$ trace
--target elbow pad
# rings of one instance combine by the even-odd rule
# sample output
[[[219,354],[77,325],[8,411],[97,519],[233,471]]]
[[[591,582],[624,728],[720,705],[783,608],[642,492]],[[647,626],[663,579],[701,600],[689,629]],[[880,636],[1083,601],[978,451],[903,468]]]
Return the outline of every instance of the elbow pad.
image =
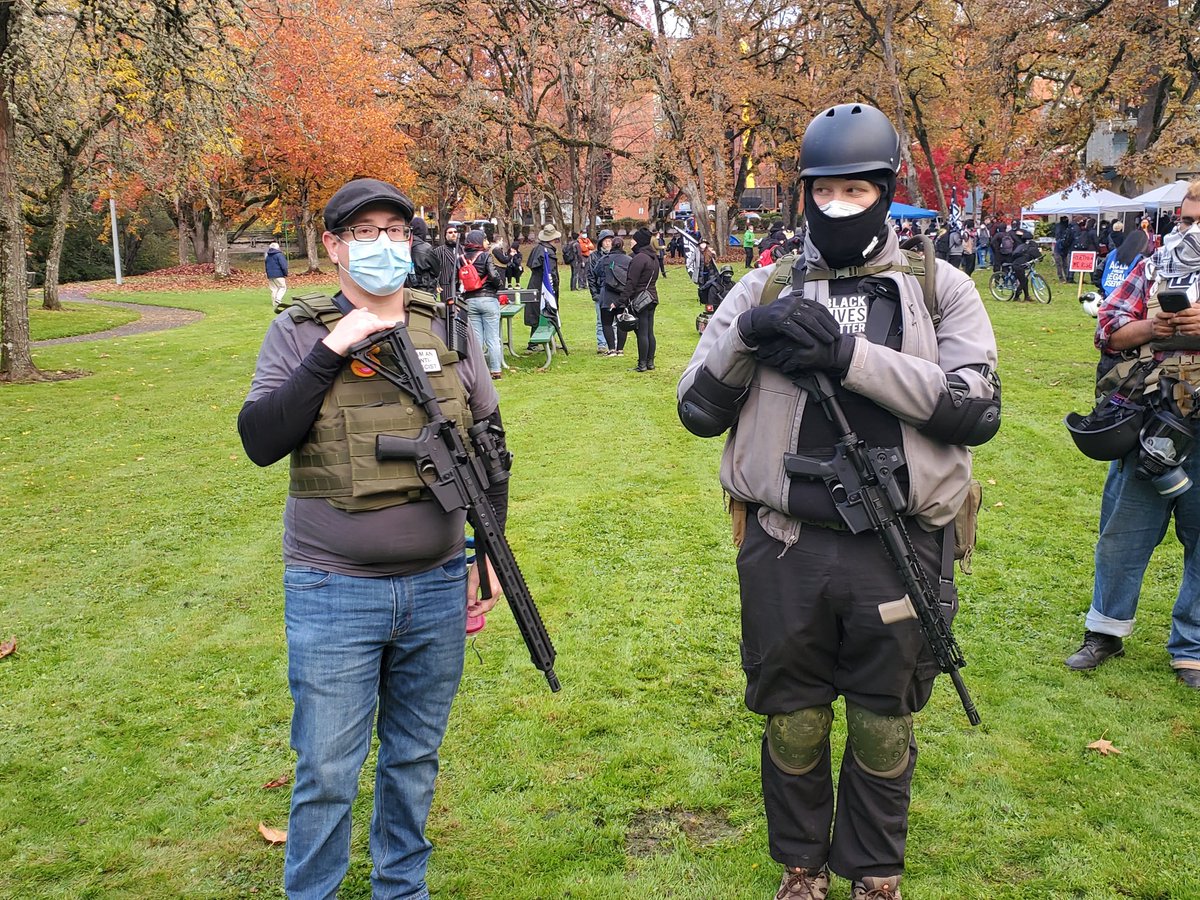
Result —
[[[952,373],[946,376],[947,390],[940,398],[932,416],[919,430],[925,435],[950,444],[973,446],[982,444],[994,437],[1000,426],[1001,398],[1000,383],[997,375],[989,370],[987,376],[993,387],[993,397],[985,398],[970,397],[968,383],[959,375]]]
[[[705,368],[701,367],[679,403],[678,412],[681,422],[688,431],[700,437],[715,437],[727,430],[734,422],[749,388],[733,387],[718,380]]]

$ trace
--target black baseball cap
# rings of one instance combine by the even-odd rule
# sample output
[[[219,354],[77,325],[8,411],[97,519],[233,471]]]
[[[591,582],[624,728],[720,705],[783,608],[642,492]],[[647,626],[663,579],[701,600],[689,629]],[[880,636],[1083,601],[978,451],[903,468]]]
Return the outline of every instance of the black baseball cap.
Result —
[[[405,219],[411,222],[414,212],[414,204],[409,198],[393,185],[376,179],[362,178],[348,182],[337,191],[325,206],[323,216],[326,230],[333,231],[345,225],[352,216],[364,207],[373,203],[385,203],[399,208]]]

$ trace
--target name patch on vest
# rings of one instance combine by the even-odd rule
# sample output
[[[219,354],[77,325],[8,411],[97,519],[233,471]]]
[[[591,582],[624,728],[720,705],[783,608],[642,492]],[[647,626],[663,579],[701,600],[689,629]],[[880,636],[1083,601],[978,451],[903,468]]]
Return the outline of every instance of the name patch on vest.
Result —
[[[442,368],[438,354],[436,350],[431,348],[416,348],[416,352],[422,366],[423,371],[428,373],[433,372],[440,372]]]

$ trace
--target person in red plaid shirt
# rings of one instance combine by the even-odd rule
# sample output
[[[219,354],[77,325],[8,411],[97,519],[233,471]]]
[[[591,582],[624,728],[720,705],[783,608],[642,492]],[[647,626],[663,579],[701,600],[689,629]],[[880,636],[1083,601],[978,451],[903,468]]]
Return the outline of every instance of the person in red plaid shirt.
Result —
[[[1093,599],[1086,618],[1083,646],[1064,662],[1073,670],[1089,670],[1124,652],[1123,639],[1132,633],[1142,580],[1153,550],[1161,542],[1174,515],[1176,533],[1184,548],[1184,573],[1174,607],[1167,649],[1178,680],[1192,689],[1200,689],[1200,488],[1186,488],[1161,495],[1151,480],[1135,476],[1141,446],[1111,464],[1102,497],[1099,539],[1096,548]],[[1099,310],[1096,343],[1104,354],[1151,351],[1160,364],[1155,374],[1179,379],[1183,383],[1175,392],[1184,416],[1194,411],[1189,391],[1200,386],[1200,181],[1192,181],[1182,205],[1179,227],[1165,239],[1163,247],[1134,267],[1123,283],[1110,294]],[[1163,311],[1158,296],[1168,291],[1186,294],[1192,305],[1180,312]],[[1179,466],[1193,482],[1200,481],[1200,453],[1192,453]]]

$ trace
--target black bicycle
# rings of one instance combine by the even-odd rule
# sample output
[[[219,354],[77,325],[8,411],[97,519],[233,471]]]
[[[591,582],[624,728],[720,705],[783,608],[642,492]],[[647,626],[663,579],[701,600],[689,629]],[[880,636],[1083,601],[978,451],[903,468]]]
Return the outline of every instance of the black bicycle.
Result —
[[[1002,301],[1012,301],[1020,287],[1014,265],[1006,262],[1000,271],[993,272],[989,284],[989,291],[995,299]],[[1051,302],[1051,288],[1042,276],[1034,271],[1034,262],[1030,261],[1022,264],[1026,271],[1030,292],[1038,303],[1047,304]]]

